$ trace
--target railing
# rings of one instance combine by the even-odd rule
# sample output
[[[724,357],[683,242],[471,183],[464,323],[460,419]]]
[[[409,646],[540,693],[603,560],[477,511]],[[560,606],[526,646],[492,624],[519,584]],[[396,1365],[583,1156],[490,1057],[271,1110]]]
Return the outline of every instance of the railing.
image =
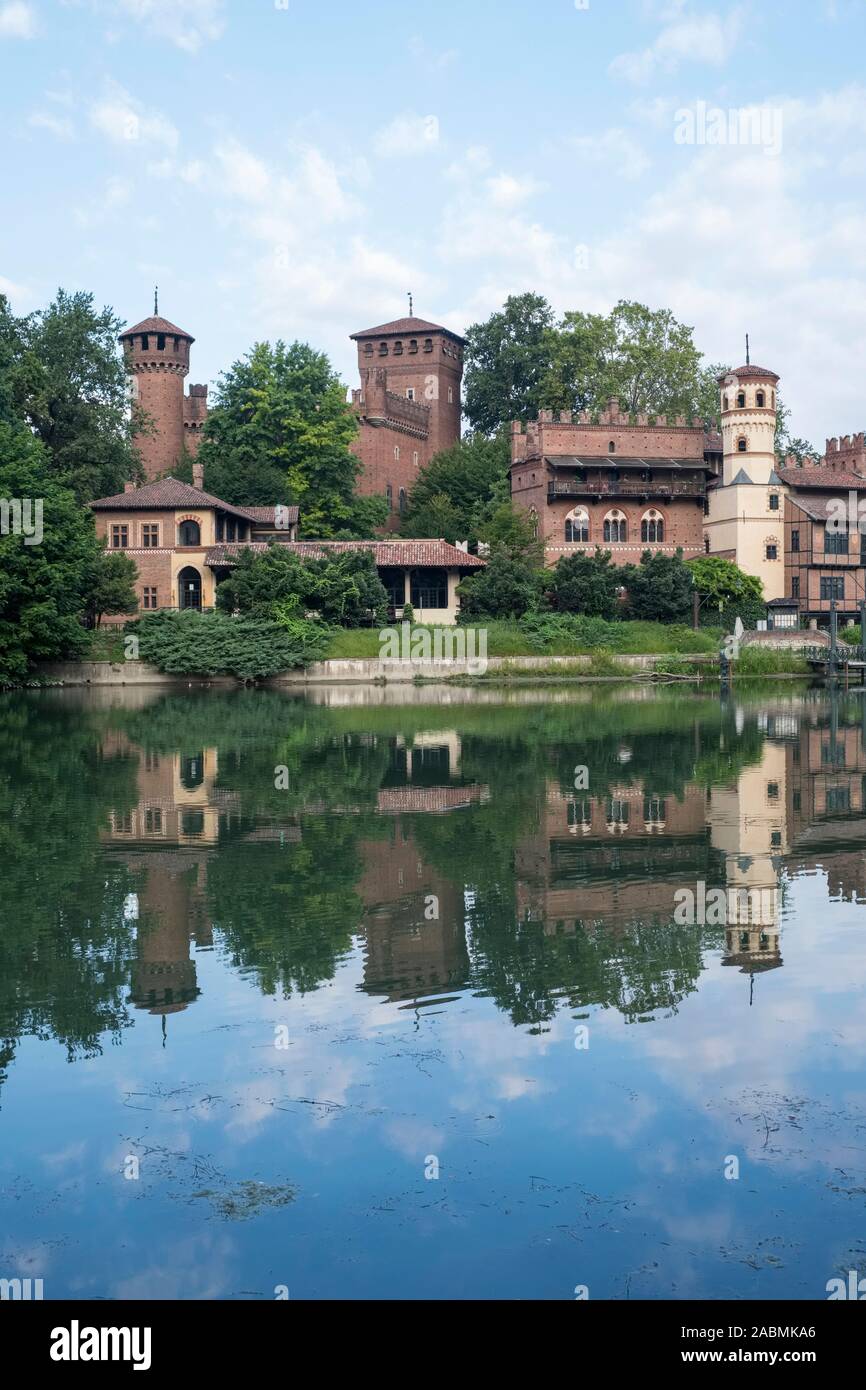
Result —
[[[705,486],[698,482],[678,482],[661,480],[631,481],[595,481],[572,479],[561,479],[548,481],[548,500],[558,497],[577,497],[590,495],[605,496],[658,496],[703,498],[706,494]]]

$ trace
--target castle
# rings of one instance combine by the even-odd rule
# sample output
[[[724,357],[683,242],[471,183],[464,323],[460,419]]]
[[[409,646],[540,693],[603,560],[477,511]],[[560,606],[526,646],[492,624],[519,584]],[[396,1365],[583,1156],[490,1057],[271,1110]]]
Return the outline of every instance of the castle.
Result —
[[[190,368],[190,347],[195,340],[191,335],[158,314],[158,298],[155,294],[154,314],[121,334],[119,338],[130,379],[133,403],[142,418],[144,428],[137,445],[146,479],[150,481],[170,473],[177,467],[185,452],[195,459],[207,415],[207,385],[191,384],[188,395],[184,395],[184,380]]]

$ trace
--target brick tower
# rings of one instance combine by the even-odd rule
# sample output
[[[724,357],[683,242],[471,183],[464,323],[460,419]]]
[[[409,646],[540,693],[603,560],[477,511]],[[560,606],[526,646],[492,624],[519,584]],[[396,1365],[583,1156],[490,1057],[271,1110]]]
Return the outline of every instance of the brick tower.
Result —
[[[148,481],[171,473],[177,465],[185,446],[190,453],[196,454],[207,411],[207,385],[191,385],[189,398],[184,396],[184,380],[189,370],[190,347],[194,338],[158,314],[158,301],[155,295],[154,315],[137,324],[120,335],[127,369],[131,377],[133,398],[136,405],[147,418],[151,430],[138,436],[137,446]]]
[[[419,472],[435,455],[459,442],[461,421],[461,390],[464,340],[445,327],[411,316],[350,335],[357,343],[361,388],[351,393],[360,428],[355,450],[363,463],[357,489],[364,495],[385,494],[391,505],[390,527],[397,527],[402,509]]]

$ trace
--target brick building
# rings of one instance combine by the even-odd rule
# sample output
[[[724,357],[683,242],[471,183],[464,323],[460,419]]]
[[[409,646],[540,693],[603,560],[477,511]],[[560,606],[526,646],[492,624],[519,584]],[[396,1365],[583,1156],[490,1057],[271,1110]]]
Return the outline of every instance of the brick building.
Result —
[[[361,388],[352,391],[352,403],[358,419],[359,435],[353,447],[362,464],[357,488],[361,495],[385,495],[390,505],[389,530],[396,527],[419,471],[439,452],[459,442],[461,425],[461,390],[464,340],[442,326],[411,316],[350,335],[357,344]]]
[[[833,601],[840,622],[859,622],[859,604],[866,599],[866,557],[858,522],[859,515],[866,516],[866,475],[838,467],[834,449],[829,465],[825,459],[820,467],[785,468],[782,474],[787,484],[785,511],[785,593],[788,598],[797,602],[801,624],[816,621],[820,627],[828,627]],[[841,526],[835,521],[843,510],[844,520]]]
[[[616,564],[637,563],[645,550],[672,555],[680,548],[686,560],[704,553],[703,523],[708,480],[716,476],[721,464],[721,439],[695,420],[651,423],[645,415],[633,421],[613,399],[595,422],[584,413],[574,419],[569,412],[540,411],[537,421],[512,424],[511,488],[514,504],[527,509],[537,522],[538,534],[544,539],[547,564],[553,565],[564,555],[595,551],[596,546],[610,551]]]
[[[130,377],[133,401],[145,427],[137,439],[137,446],[147,480],[152,480],[169,474],[177,467],[185,449],[195,458],[207,415],[207,385],[190,384],[189,395],[184,395],[184,378],[188,375],[193,337],[158,314],[158,304],[155,299],[155,314],[126,330],[119,337]]]

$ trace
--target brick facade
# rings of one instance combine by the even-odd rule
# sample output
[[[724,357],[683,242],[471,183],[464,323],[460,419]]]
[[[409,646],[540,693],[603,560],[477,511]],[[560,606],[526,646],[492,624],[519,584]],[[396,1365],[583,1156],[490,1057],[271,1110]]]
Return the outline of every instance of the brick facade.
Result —
[[[156,314],[120,334],[126,366],[131,378],[134,407],[139,414],[143,428],[136,442],[146,479],[151,480],[168,475],[177,467],[185,446],[191,454],[196,455],[207,414],[207,385],[191,385],[189,397],[184,395],[184,379],[189,371],[192,336]]]
[[[463,365],[463,339],[440,326],[411,316],[352,335],[357,344],[361,387],[351,393],[360,433],[353,447],[362,464],[357,486],[360,495],[386,495],[391,501],[390,530],[398,526],[401,510],[420,472],[436,454],[459,442],[461,422],[461,389]]]
[[[613,400],[597,421],[563,412],[555,419],[551,411],[542,411],[536,421],[512,425],[512,500],[537,518],[538,534],[544,539],[546,562],[552,566],[564,555],[595,551],[597,546],[610,551],[615,564],[637,563],[646,549],[672,555],[680,548],[686,560],[704,553],[704,521],[707,481],[718,473],[721,445],[717,436],[708,435],[702,424],[684,419],[653,424],[644,416],[632,421]]]

